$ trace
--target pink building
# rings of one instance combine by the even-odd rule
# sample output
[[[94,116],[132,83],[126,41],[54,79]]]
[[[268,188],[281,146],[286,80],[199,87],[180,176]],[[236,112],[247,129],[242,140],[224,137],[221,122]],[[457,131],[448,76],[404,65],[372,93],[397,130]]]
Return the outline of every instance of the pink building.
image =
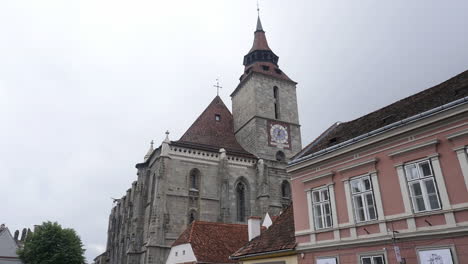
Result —
[[[365,264],[400,263],[457,264],[468,263],[468,160],[467,156],[468,134],[468,70],[448,81],[392,104],[355,120],[334,125],[301,151],[289,165],[288,170],[292,178],[295,230],[299,263],[338,264],[361,263]]]

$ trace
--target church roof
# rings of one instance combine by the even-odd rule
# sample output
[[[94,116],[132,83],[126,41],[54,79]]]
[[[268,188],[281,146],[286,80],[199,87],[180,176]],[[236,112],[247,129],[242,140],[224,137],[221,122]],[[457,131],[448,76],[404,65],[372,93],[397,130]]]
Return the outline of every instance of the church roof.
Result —
[[[233,116],[220,97],[216,96],[208,106],[178,141],[171,142],[171,144],[176,145],[194,148],[204,149],[218,152],[223,147],[229,153],[252,157],[255,157],[248,152],[238,143],[234,133]]]
[[[342,123],[338,123],[332,126],[319,137],[303,149],[295,158],[295,160],[315,153],[325,149],[353,139],[389,125],[394,124],[405,119],[454,101],[468,96],[468,70],[440,84],[408,97],[375,111],[354,120]]]
[[[230,255],[245,244],[248,240],[248,232],[247,225],[243,224],[232,224],[198,221],[193,221],[172,245],[172,247],[179,245],[190,243],[198,263],[228,263],[237,262],[229,259]]]
[[[262,232],[260,236],[256,237],[241,248],[231,255],[231,259],[238,259],[252,255],[272,253],[280,251],[290,251],[294,250],[296,245],[294,224],[293,205],[291,205],[280,215],[276,217],[270,227]]]

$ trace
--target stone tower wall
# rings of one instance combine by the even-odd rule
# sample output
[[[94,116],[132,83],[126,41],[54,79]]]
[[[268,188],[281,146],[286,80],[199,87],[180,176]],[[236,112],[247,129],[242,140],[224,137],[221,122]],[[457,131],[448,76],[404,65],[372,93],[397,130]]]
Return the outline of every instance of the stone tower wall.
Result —
[[[236,138],[241,145],[247,150],[261,158],[269,160],[275,160],[277,151],[282,150],[288,159],[301,150],[302,146],[297,103],[296,88],[295,83],[272,77],[254,72],[240,85],[232,96],[232,104]],[[275,146],[270,146],[268,142],[269,131],[267,127],[268,120],[275,121],[280,121],[289,124],[290,132],[291,145],[290,149],[279,149]],[[278,87],[280,116],[275,120],[274,99],[274,87]]]

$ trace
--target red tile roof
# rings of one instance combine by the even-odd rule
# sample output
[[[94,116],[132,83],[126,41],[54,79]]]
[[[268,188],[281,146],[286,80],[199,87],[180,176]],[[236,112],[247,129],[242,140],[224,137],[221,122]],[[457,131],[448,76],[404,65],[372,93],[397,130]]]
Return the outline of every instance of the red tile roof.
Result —
[[[198,263],[233,263],[237,261],[229,260],[230,255],[246,243],[248,242],[248,232],[247,225],[241,224],[230,224],[199,221],[195,221],[187,227],[187,228],[172,245],[172,247],[183,244],[190,243],[194,252]]]
[[[468,70],[438,85],[398,101],[378,110],[351,121],[337,124],[326,131],[318,138],[303,149],[294,159],[303,157],[354,138],[365,134],[388,125],[443,105],[468,96]]]
[[[228,153],[235,154],[240,154],[246,156],[254,156],[246,151],[237,141],[234,134],[233,116],[220,97],[216,96],[209,105],[178,141],[171,142],[172,144],[182,146],[194,148],[200,148],[210,150],[217,151],[221,148],[225,148]],[[216,120],[216,115],[219,115],[219,120]]]
[[[279,251],[291,251],[295,249],[296,243],[294,233],[294,226],[293,205],[290,205],[285,211],[274,220],[272,225],[257,237],[253,239],[244,246],[231,255],[231,259],[238,259],[249,256],[254,254],[271,253]]]

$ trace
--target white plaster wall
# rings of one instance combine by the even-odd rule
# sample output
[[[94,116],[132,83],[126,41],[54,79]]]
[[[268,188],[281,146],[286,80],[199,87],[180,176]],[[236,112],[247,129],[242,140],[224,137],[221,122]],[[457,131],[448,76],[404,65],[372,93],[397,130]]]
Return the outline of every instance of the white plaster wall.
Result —
[[[17,248],[16,244],[8,229],[5,229],[0,235],[0,258],[3,257],[17,257],[17,256],[16,252]]]
[[[187,262],[195,262],[197,261],[191,246],[191,244],[186,243],[188,244],[182,244],[171,248],[171,250],[167,259],[166,264],[186,263]],[[184,252],[185,250],[185,254],[183,254]],[[177,251],[177,255],[176,257],[176,253]]]

